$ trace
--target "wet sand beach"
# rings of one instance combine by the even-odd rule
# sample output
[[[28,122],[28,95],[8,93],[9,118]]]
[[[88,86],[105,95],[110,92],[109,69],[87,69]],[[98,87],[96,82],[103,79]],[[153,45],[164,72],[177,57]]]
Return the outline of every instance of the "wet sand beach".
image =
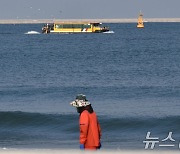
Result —
[[[56,154],[81,154],[85,153],[86,154],[90,154],[90,153],[92,154],[92,151],[88,151],[72,150],[61,150],[55,149],[57,150],[49,149],[1,149],[0,152],[2,154],[53,154],[51,153]],[[113,151],[109,150],[99,150],[101,151],[96,151],[93,153],[100,154],[113,154],[111,153],[116,154],[179,154],[179,151],[150,151],[152,150],[148,151],[138,151],[122,150],[117,150]]]

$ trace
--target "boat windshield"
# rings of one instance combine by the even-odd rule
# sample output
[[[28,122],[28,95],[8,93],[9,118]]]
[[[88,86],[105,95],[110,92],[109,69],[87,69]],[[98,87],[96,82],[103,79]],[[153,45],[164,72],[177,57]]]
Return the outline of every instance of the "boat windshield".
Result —
[[[99,27],[100,23],[93,23],[92,22],[93,26],[98,27]]]

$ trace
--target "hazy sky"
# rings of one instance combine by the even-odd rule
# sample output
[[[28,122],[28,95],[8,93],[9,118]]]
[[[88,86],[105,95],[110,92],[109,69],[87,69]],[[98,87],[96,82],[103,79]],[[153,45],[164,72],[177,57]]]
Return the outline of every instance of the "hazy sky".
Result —
[[[140,10],[144,13],[144,18],[176,18],[180,17],[180,0],[0,0],[0,19],[58,19],[69,19],[102,18],[136,18]]]

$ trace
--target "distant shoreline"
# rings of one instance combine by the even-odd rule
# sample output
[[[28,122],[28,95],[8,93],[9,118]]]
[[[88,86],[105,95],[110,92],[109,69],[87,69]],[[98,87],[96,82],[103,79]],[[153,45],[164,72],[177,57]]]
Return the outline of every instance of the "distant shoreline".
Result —
[[[131,18],[133,19],[0,19],[0,24],[39,24],[46,23],[63,22],[82,22],[80,21],[85,22],[91,22],[108,23],[136,23],[137,21],[137,19],[133,18],[135,19]],[[180,22],[180,18],[144,18],[144,21],[147,22]]]

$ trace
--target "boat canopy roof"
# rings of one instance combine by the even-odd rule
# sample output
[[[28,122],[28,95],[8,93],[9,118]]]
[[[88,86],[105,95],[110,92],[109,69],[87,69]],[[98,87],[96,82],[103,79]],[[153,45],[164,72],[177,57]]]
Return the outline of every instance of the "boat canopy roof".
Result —
[[[75,21],[77,22],[54,22],[54,24],[93,24],[98,25],[103,23],[95,22],[84,22],[78,21],[80,22]]]

